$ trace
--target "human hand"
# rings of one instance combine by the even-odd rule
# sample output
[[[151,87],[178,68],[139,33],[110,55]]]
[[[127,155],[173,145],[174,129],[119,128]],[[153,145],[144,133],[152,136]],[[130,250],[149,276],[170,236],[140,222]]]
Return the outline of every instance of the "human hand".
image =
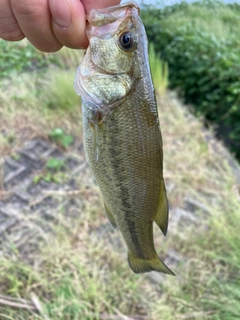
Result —
[[[95,1],[91,0],[8,0],[0,0],[0,38],[10,41],[17,41],[26,37],[37,49],[46,52],[54,52],[59,50],[62,46],[66,46],[70,48],[78,49],[87,47],[88,43],[85,31],[86,23],[85,12],[95,8],[102,8],[119,4],[121,0],[99,0]]]

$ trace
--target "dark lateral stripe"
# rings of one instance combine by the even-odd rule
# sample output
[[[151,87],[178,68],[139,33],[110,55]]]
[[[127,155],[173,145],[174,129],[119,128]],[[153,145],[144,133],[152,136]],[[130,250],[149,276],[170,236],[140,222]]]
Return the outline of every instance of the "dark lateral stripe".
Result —
[[[126,226],[128,234],[130,235],[131,239],[127,240],[134,244],[135,252],[140,258],[144,256],[143,250],[141,248],[136,231],[136,222],[132,219],[134,219],[132,215],[127,212],[127,208],[131,210],[132,205],[130,199],[129,191],[125,183],[124,170],[122,158],[115,156],[119,154],[119,145],[115,144],[108,148],[109,158],[112,159],[112,168],[114,173],[114,177],[118,177],[118,181],[114,181],[120,190],[120,195],[121,207],[122,215],[124,215],[124,222]],[[116,137],[118,134],[119,129],[118,126],[118,121],[116,121],[114,129],[111,134]],[[109,139],[110,140],[111,136]],[[127,140],[126,143],[127,145]]]

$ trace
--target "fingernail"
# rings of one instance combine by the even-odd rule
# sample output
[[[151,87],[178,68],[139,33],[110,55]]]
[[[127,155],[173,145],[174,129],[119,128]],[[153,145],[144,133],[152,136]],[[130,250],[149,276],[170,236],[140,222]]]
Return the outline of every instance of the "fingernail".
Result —
[[[72,15],[70,6],[68,0],[60,0],[62,1],[56,0],[50,0],[49,2],[49,6],[51,13],[53,21],[56,24],[60,27],[63,28],[67,28],[71,25],[72,21]]]

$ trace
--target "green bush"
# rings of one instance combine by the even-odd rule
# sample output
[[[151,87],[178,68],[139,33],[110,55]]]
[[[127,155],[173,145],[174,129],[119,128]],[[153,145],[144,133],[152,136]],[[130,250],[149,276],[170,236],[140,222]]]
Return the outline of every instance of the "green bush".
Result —
[[[217,125],[217,133],[232,149],[240,159],[240,42],[237,31],[240,27],[240,21],[239,17],[240,5],[224,5],[218,2],[205,2],[190,4],[184,3],[158,10],[150,8],[145,8],[142,13],[142,17],[148,34],[149,40],[154,43],[155,49],[160,53],[162,58],[168,62],[169,72],[170,86],[174,88],[179,88],[186,102],[194,105],[197,114],[204,115],[207,120]]]
[[[52,55],[48,55],[44,54],[36,49],[28,42],[24,40],[19,42],[8,42],[0,39],[0,80],[13,74],[19,75],[20,72],[27,71],[32,71],[44,69],[48,67],[50,63],[59,64],[55,57]]]

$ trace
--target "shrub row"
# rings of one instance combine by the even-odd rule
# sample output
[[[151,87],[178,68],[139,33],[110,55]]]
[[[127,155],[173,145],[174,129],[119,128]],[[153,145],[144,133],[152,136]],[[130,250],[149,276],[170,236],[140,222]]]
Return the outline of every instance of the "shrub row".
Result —
[[[217,10],[222,10],[223,6],[228,9],[228,16],[226,19],[226,14],[222,15],[222,23],[224,27],[224,36],[214,34],[211,29],[196,22],[200,14],[204,13],[203,4],[197,3],[191,5],[186,3],[157,10],[150,7],[146,8],[142,11],[142,16],[150,42],[153,42],[156,50],[161,54],[161,58],[168,62],[169,70],[170,86],[173,88],[179,88],[186,102],[193,105],[197,113],[205,116],[206,120],[217,125],[217,133],[229,146],[240,160],[240,42],[238,38],[238,34],[234,29],[235,18],[240,11],[240,5],[229,6],[218,3],[209,2],[204,5],[207,6],[207,14],[212,13],[213,19],[216,14]],[[187,17],[187,11],[190,6],[191,14]],[[176,11],[184,13],[184,17],[180,14],[176,15]],[[203,23],[212,23],[211,18]],[[177,19],[181,19],[184,23],[178,23]],[[194,8],[197,14],[193,16]],[[229,32],[225,33],[228,28]]]
[[[58,65],[58,61],[56,59],[53,55],[46,56],[36,49],[30,44],[24,41],[18,42],[7,42],[0,39],[0,80],[14,73],[18,76],[20,72],[27,71],[33,71],[37,69],[46,69],[49,65],[50,62]]]

